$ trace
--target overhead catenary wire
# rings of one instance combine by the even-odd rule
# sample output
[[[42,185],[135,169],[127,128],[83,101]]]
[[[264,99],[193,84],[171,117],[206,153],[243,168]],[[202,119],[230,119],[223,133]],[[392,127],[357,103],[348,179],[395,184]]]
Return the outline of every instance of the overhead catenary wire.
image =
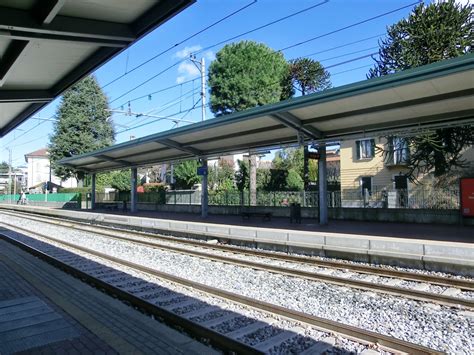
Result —
[[[293,13],[277,19],[248,31],[241,33],[237,35],[214,44],[194,52],[194,54],[198,54],[206,51],[221,44],[228,42],[232,40],[254,32],[273,25],[280,22],[323,5],[329,2],[329,0],[324,0],[324,1],[303,9]],[[187,58],[179,61],[167,67],[158,73],[147,79],[118,97],[111,101],[111,103],[117,100],[134,91],[140,87],[146,84],[157,77],[163,74],[169,70],[187,60]]]
[[[184,94],[185,96],[181,98],[175,98],[159,107],[148,111],[146,114],[136,115],[136,119],[135,119],[128,123],[128,125],[132,125],[134,124],[143,117],[151,118],[150,117],[152,116],[146,116],[149,114],[154,113],[155,115],[160,113],[170,108],[179,104],[183,101],[188,99],[194,96],[198,88],[196,88]]]
[[[176,119],[180,120],[185,116],[181,117],[175,117],[175,116],[183,113],[187,113],[197,109],[201,109],[202,105],[196,106],[196,104],[200,102],[200,99],[196,101],[195,105],[192,107],[188,109],[178,111],[165,117],[156,119],[148,122],[146,122],[136,126],[127,128],[120,131],[116,132],[116,134],[120,134],[131,130],[143,127],[156,122],[161,121],[165,119],[170,120]],[[207,107],[210,104],[206,104]]]
[[[364,52],[369,50],[373,50],[378,48],[378,46],[374,46],[374,47],[367,48],[360,50],[342,54],[340,55],[335,56],[318,60],[320,62],[324,62],[340,58],[345,57],[350,55],[359,53]],[[326,66],[325,68],[327,68]],[[371,54],[372,56],[372,53]]]
[[[419,0],[409,4],[380,14],[346,26],[308,39],[286,47],[279,50],[279,51],[283,51],[317,40],[348,29],[355,27],[360,25],[374,20],[388,15],[402,10],[413,6],[423,1]]]
[[[147,98],[154,95],[180,86],[189,83],[193,82],[198,79],[200,78],[198,77],[191,79],[183,82],[154,91],[141,96],[130,99],[114,108],[115,109],[120,107],[124,105],[129,102],[133,102],[144,98]]]
[[[375,53],[372,53],[367,55],[354,58],[329,66],[326,68],[330,68],[342,65],[356,61],[365,58],[374,54]],[[156,122],[162,120],[160,119],[156,120],[154,120],[132,127],[130,127],[125,130],[118,132],[117,133],[117,134],[132,130],[133,129],[141,128],[142,127]],[[191,111],[195,109],[203,107],[202,106],[202,105],[197,107],[195,107],[195,105],[189,109],[173,113],[171,116],[176,116],[174,115],[180,114],[184,112]],[[270,85],[278,83],[279,83],[279,81],[275,81],[274,83],[267,84]],[[359,69],[360,68],[355,68],[348,71]],[[206,106],[210,106],[210,104],[206,104]],[[362,66],[361,68],[365,67],[366,66]],[[370,66],[373,64],[369,65]]]
[[[373,36],[367,37],[366,37],[362,39],[347,43],[340,45],[315,52],[301,56],[299,57],[311,57],[320,54],[335,50],[366,41],[371,39],[378,38],[379,38],[385,35],[385,33],[381,33]]]
[[[421,1],[417,1],[409,4],[368,18],[334,30],[325,33],[285,47],[278,50],[277,52],[282,52],[289,49],[297,47],[316,40],[360,25],[391,14],[413,6],[419,3]],[[324,1],[313,6],[299,11],[270,22],[266,24],[245,32],[222,41],[218,42],[194,52],[195,55],[206,51],[214,47],[258,30],[269,26],[311,9],[315,7],[323,5],[328,1]],[[187,59],[183,59],[169,66],[121,95],[110,102],[113,102],[132,92],[181,63]]]
[[[372,36],[368,37],[341,45],[329,48],[316,52],[297,57],[300,58],[309,57],[328,52],[345,47],[383,36],[386,33],[382,33]],[[198,77],[191,79],[178,84],[172,85],[156,91],[150,92],[141,96],[136,97],[128,100],[115,108],[118,108],[124,105],[128,102],[132,102],[143,99],[148,97],[180,86],[189,83],[193,82],[200,78]],[[320,62],[328,60],[335,59],[339,57],[346,56],[352,54],[359,53],[357,52],[353,52],[345,54],[340,56],[322,59]],[[377,47],[370,47],[373,49]]]
[[[126,70],[125,73],[117,77],[103,86],[103,88],[108,86],[145,65],[154,60],[165,54],[173,49],[189,40],[210,29],[220,23],[239,13],[244,10],[258,2],[255,0],[250,3],[238,9],[209,25],[205,26],[205,27],[166,49],[129,70]],[[128,62],[128,56],[127,58],[127,64]]]
[[[36,125],[25,131],[23,133],[9,141],[9,142],[4,144],[2,147],[3,148],[7,147],[8,146],[12,143],[20,138],[38,127],[43,124],[47,122],[52,122],[49,120],[44,119],[46,120],[42,120],[36,124]]]

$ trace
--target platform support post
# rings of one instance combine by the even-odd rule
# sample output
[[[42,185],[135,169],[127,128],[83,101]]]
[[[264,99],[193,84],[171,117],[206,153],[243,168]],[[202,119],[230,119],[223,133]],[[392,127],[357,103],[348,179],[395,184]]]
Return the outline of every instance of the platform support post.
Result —
[[[94,172],[91,176],[91,208],[93,211],[96,207],[96,175]]]
[[[208,176],[207,172],[208,164],[207,159],[201,159],[202,164],[201,166],[205,168],[206,173],[202,175],[201,197],[201,214],[202,218],[207,218],[208,214]]]
[[[131,213],[136,213],[137,211],[137,168],[132,168],[131,171],[131,200],[130,198],[131,204]]]
[[[327,191],[327,178],[326,155],[326,143],[320,143],[318,147],[319,158],[318,162],[319,198],[319,221],[320,225],[328,225],[328,214]]]

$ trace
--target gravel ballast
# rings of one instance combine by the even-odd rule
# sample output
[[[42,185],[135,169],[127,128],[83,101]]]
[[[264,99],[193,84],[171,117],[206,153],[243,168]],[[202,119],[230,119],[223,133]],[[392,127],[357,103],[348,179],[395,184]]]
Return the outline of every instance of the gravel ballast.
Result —
[[[71,230],[42,223],[22,220],[2,215],[0,220],[21,226],[53,237],[89,248],[161,271],[253,298],[317,316],[341,322],[416,343],[445,352],[460,354],[470,354],[474,352],[473,343],[473,319],[460,309],[444,307],[397,297],[369,292],[281,275],[243,267],[225,264],[204,259],[113,240],[92,233]]]

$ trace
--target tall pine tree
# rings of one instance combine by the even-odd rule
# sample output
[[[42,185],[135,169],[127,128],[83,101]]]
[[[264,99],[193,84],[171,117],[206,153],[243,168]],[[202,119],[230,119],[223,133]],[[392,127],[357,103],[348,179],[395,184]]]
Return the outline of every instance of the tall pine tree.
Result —
[[[289,67],[282,54],[275,51],[263,44],[250,41],[242,41],[224,46],[216,55],[216,60],[212,62],[209,68],[210,106],[211,111],[217,116],[225,115],[268,104],[277,102],[285,98],[288,76]],[[249,159],[250,165],[250,181],[249,185],[250,191],[250,205],[256,205],[257,174],[255,155],[250,155]]]
[[[368,72],[368,78],[377,77],[455,57],[472,52],[472,45],[474,41],[474,33],[472,17],[472,6],[468,4],[463,6],[452,0],[434,2],[428,5],[422,3],[416,6],[408,18],[402,20],[387,28],[387,37],[380,42],[379,58],[374,58],[376,65]],[[424,173],[434,171],[435,176],[440,176],[448,172],[455,167],[463,167],[462,152],[474,143],[474,130],[471,125],[466,127],[439,129],[432,133],[403,139],[410,148],[410,154],[408,164],[411,178],[416,178],[416,172]],[[386,155],[389,159],[391,152],[386,151]]]
[[[58,161],[66,157],[81,154],[105,147],[114,143],[114,129],[112,124],[109,119],[110,115],[108,101],[93,75],[84,79],[73,86],[64,93],[56,113],[56,121],[54,127],[54,131],[50,139],[49,149],[51,164],[55,174],[64,180],[71,177],[76,177],[80,182],[83,178],[85,174],[73,170],[67,167],[57,164]]]

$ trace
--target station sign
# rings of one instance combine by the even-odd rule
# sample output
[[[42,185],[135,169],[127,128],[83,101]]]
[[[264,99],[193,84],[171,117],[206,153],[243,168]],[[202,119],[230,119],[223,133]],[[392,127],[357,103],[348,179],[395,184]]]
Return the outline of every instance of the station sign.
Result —
[[[208,167],[204,166],[202,166],[197,168],[197,175],[200,176],[207,176],[208,174]]]

